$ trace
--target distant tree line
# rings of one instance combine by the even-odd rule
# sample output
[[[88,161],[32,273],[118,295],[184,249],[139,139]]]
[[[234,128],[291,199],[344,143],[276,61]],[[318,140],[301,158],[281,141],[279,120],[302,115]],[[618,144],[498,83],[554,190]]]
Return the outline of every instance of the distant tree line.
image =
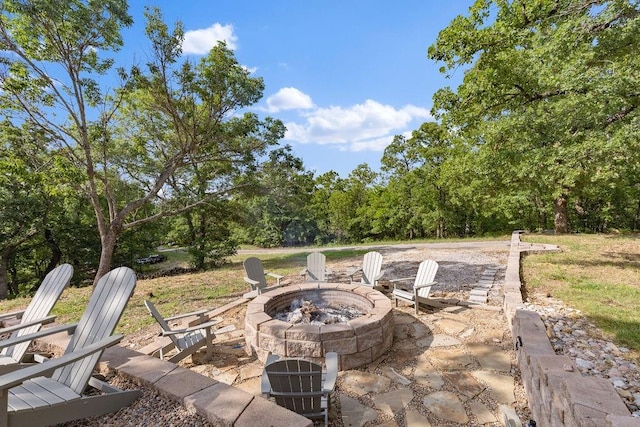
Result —
[[[640,9],[637,1],[541,0],[479,1],[444,28],[428,51],[429,59],[441,63],[443,74],[465,73],[461,86],[441,89],[433,96],[435,121],[425,122],[408,137],[397,135],[382,155],[380,172],[361,164],[345,178],[333,172],[318,175],[308,170],[290,147],[278,144],[286,129],[280,121],[255,115],[246,109],[261,100],[265,84],[239,64],[223,42],[198,62],[183,59],[180,48],[184,35],[180,22],[170,29],[156,8],[145,13],[150,49],[147,64],[117,68],[110,56],[122,46],[121,30],[133,23],[122,0],[41,2],[33,0],[6,0],[0,3],[0,140],[0,298],[31,292],[47,272],[61,261],[73,262],[81,278],[93,281],[115,265],[132,265],[159,245],[187,247],[195,268],[206,268],[220,263],[244,243],[263,247],[475,236],[521,229],[578,232],[637,231],[640,226],[640,72]]]

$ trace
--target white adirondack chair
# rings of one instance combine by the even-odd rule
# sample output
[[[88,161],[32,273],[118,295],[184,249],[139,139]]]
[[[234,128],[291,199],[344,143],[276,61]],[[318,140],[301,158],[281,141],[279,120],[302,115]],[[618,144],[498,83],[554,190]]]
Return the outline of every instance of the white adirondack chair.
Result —
[[[136,282],[135,272],[127,267],[122,267],[112,270],[100,279],[93,291],[86,309],[77,324],[48,328],[27,336],[20,337],[16,340],[33,339],[50,334],[66,331],[73,333],[66,349],[62,356],[0,376],[0,426],[40,426],[51,425],[104,414],[115,411],[130,404],[141,394],[139,390],[131,390],[123,391],[92,377],[92,373],[105,348],[115,344],[122,339],[121,335],[112,335],[126,305],[133,293]],[[82,395],[88,385],[101,390],[104,394]]]
[[[319,252],[313,252],[307,256],[307,264],[306,268],[302,270],[300,274],[305,280],[313,282],[323,282],[327,281],[327,277],[332,274],[331,270],[326,268],[326,258],[324,254]]]
[[[372,251],[365,254],[363,259],[363,263],[361,267],[358,267],[351,270],[347,271],[346,275],[350,278],[350,283],[353,284],[355,275],[360,273],[360,284],[370,287],[374,287],[377,286],[379,280],[383,277],[384,273],[382,269],[383,256],[379,253],[375,251]]]
[[[265,271],[261,260],[255,257],[251,257],[243,260],[243,265],[245,272],[244,281],[249,284],[252,291],[244,295],[245,298],[251,298],[256,296],[265,291],[268,291],[289,283],[288,279],[283,281],[284,276],[273,272]],[[268,286],[267,280],[267,276],[275,279],[276,281],[275,285]]]
[[[62,264],[51,271],[47,274],[26,309],[9,313],[0,314],[0,321],[5,322],[13,320],[20,322],[0,329],[0,335],[9,334],[9,339],[31,334],[39,330],[45,324],[53,322],[56,316],[48,315],[73,276],[73,267],[69,264]],[[0,374],[19,368],[25,357],[31,341],[26,341],[11,345],[7,345],[7,340],[0,341]]]
[[[313,362],[301,359],[281,359],[276,355],[269,355],[263,372],[261,388],[263,395],[267,398],[273,397],[278,405],[311,419],[324,419],[324,424],[328,427],[328,419],[330,399],[329,395],[335,387],[338,370],[338,357],[336,352],[328,352],[325,358],[326,370],[323,370],[321,365]]]
[[[215,330],[212,328],[223,320],[221,319],[208,319],[203,314],[210,310],[204,309],[199,311],[181,314],[165,318],[160,314],[151,301],[146,300],[145,305],[150,313],[162,329],[161,335],[168,336],[171,340],[171,344],[167,346],[162,346],[158,351],[157,356],[161,359],[175,363],[191,355],[206,345],[206,357],[210,358],[213,352],[213,346],[212,342],[215,338],[215,334],[221,334],[235,330],[235,326],[229,325]],[[200,323],[186,328],[172,329],[168,322],[195,316],[200,317]],[[178,352],[172,356],[165,358],[165,353],[175,348]]]
[[[418,314],[419,303],[428,299],[429,294],[432,286],[438,283],[434,281],[438,269],[438,265],[436,261],[430,260],[425,260],[420,263],[417,274],[415,278],[410,277],[391,280],[394,284],[394,288],[392,294],[394,297],[396,308],[399,300],[412,304],[415,308],[415,314]],[[398,282],[406,281],[414,279],[414,284],[410,291],[397,287]]]

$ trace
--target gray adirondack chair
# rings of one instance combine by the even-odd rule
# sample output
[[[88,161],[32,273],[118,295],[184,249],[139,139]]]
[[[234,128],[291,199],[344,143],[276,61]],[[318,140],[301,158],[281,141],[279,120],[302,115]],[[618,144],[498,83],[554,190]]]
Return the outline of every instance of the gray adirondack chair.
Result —
[[[432,286],[438,283],[434,281],[438,269],[438,265],[436,261],[432,260],[425,260],[420,263],[417,274],[414,278],[410,277],[391,280],[394,285],[392,293],[394,297],[396,308],[399,300],[414,305],[415,309],[415,314],[418,314],[419,303],[428,299],[429,294]],[[415,281],[411,290],[407,290],[397,287],[397,282],[407,281],[412,279]]]
[[[55,316],[49,314],[51,310],[72,278],[74,268],[69,264],[62,264],[51,271],[47,274],[26,309],[9,313],[0,314],[0,321],[19,321],[19,323],[0,329],[0,334],[9,334],[9,339],[31,334],[39,330],[43,325],[55,321]],[[26,341],[11,345],[6,345],[7,341],[0,341],[0,374],[17,369],[25,358],[30,342]]]
[[[290,281],[284,279],[283,275],[278,274],[264,270],[261,260],[255,257],[251,257],[243,260],[243,265],[245,272],[244,281],[249,284],[252,291],[244,295],[247,298],[255,297],[265,291],[268,291],[289,283]],[[267,280],[267,276],[273,278],[277,281],[274,285],[268,286]]]
[[[145,300],[145,306],[162,329],[161,336],[168,336],[171,340],[171,344],[163,346],[157,351],[157,355],[160,359],[169,361],[175,363],[191,355],[203,347],[206,347],[206,357],[210,358],[213,352],[213,342],[215,335],[233,331],[236,326],[230,325],[215,330],[212,328],[223,320],[221,319],[208,319],[203,315],[210,310],[204,309],[199,311],[181,314],[165,318],[162,316],[151,301]],[[173,321],[187,318],[197,316],[200,318],[200,322],[196,325],[185,328],[174,329],[168,324]],[[166,358],[165,353],[175,348],[177,351],[175,355]]]
[[[324,254],[319,252],[311,252],[307,257],[307,264],[306,268],[302,270],[300,274],[306,281],[317,282],[325,282],[330,274],[332,274],[332,271],[326,268],[326,258]]]
[[[383,277],[384,273],[382,269],[383,256],[379,253],[372,250],[364,255],[362,266],[349,270],[346,274],[350,279],[350,283],[354,284],[354,278],[359,272],[360,278],[360,284],[370,287],[374,287],[377,286],[379,280]]]
[[[140,394],[139,390],[120,390],[91,376],[92,372],[106,347],[116,344],[122,339],[122,335],[112,335],[127,303],[132,295],[136,284],[135,272],[127,267],[122,267],[112,270],[100,279],[93,291],[85,310],[78,324],[47,328],[30,335],[31,339],[63,331],[73,333],[66,349],[62,356],[0,376],[0,426],[45,426],[104,414],[115,411],[132,403]],[[88,385],[101,390],[104,394],[82,395]],[[27,336],[17,338],[22,340]]]
[[[306,417],[312,419],[324,419],[324,424],[328,427],[328,419],[330,399],[329,394],[333,391],[337,379],[338,367],[338,357],[336,352],[328,352],[325,357],[326,370],[323,370],[321,365],[304,359],[281,359],[276,355],[269,355],[262,375],[261,391],[266,398],[274,397],[277,404]]]

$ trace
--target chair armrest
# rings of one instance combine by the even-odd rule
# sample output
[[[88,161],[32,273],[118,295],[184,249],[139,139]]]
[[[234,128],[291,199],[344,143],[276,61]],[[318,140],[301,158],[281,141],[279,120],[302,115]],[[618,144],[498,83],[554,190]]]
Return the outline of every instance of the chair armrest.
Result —
[[[20,319],[26,310],[27,309],[22,309],[24,310],[20,310],[7,313],[0,314],[0,321],[2,321],[13,318]]]
[[[349,277],[353,276],[356,273],[363,270],[362,269],[361,267],[356,267],[346,271],[345,275],[348,277]]]
[[[32,326],[40,324],[44,325],[52,322],[56,319],[56,315],[52,315],[39,319],[33,320],[29,322],[26,322],[0,329],[0,334],[8,333],[12,332]]]
[[[411,280],[415,280],[415,277],[407,277],[403,278],[393,279],[388,280],[392,283],[403,281]]]
[[[18,385],[29,379],[42,376],[48,376],[54,371],[60,367],[64,366],[84,358],[92,354],[103,350],[108,347],[115,345],[122,340],[123,335],[114,335],[87,346],[81,349],[63,355],[40,364],[31,365],[15,371],[0,376],[0,390],[5,390]]]
[[[325,380],[322,386],[323,388],[323,393],[330,393],[334,389],[337,378],[338,370],[338,357],[337,353],[333,352],[328,352],[325,357],[326,367],[326,375]]]
[[[59,326],[43,329],[34,333],[24,335],[17,337],[4,340],[0,340],[0,349],[24,342],[25,342],[66,331],[68,334],[72,334],[77,326],[77,322],[76,324],[61,325]]]
[[[438,283],[434,281],[434,282],[425,283],[416,285],[415,284],[414,289],[420,289],[425,287],[429,287],[434,285]]]
[[[268,398],[271,391],[271,387],[266,370],[264,368],[261,380],[261,393]],[[265,363],[265,367],[270,364],[278,360],[279,356],[275,354],[269,354]]]
[[[249,284],[255,287],[256,286],[261,282],[254,280],[247,277],[244,277],[244,281]]]
[[[175,335],[177,334],[186,333],[209,328],[221,322],[223,320],[220,318],[215,318],[203,323],[182,329],[178,329],[167,331],[162,331],[163,336]]]
[[[280,286],[281,278],[282,280],[285,276],[278,274],[270,272],[266,272],[265,274],[271,277],[276,279],[276,285],[279,286]]]
[[[203,309],[197,311],[171,316],[164,319],[165,321],[169,321],[181,319],[187,317],[195,316],[199,316],[211,310],[207,309]]]

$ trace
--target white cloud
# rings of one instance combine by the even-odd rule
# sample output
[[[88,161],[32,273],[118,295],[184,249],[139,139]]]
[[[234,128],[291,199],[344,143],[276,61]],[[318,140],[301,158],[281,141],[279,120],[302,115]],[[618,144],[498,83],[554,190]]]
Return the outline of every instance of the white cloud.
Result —
[[[392,140],[394,135],[410,132],[409,127],[414,120],[423,122],[432,118],[427,109],[412,105],[408,105],[400,109],[371,100],[367,100],[363,103],[346,108],[333,106],[326,108],[319,108],[312,111],[303,113],[303,123],[292,122],[286,123],[287,130],[285,139],[302,143],[309,143],[342,145],[341,149],[348,151],[382,151]],[[414,124],[413,128],[417,128],[420,124]]]
[[[266,102],[267,106],[266,111],[273,113],[285,110],[298,109],[308,109],[313,108],[313,103],[310,96],[293,87],[287,87],[281,89],[275,94],[267,99]]]
[[[234,51],[237,47],[237,37],[233,32],[233,25],[223,25],[216,23],[205,29],[186,31],[182,47],[184,54],[205,54],[220,41],[225,41],[228,48]]]

